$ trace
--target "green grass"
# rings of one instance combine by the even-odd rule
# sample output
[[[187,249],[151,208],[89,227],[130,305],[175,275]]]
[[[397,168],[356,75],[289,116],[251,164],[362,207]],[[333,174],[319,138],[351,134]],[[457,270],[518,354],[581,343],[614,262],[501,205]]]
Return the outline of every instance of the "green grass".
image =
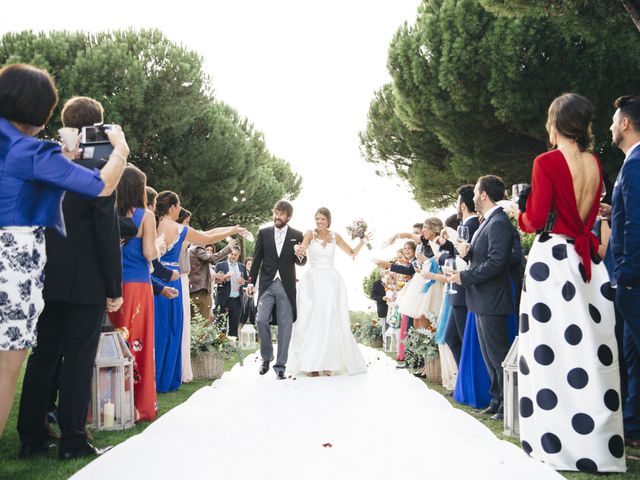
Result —
[[[17,415],[17,400],[20,394],[24,367],[17,386],[16,399],[5,429],[4,435],[0,440],[0,479],[40,480],[66,479],[91,461],[91,458],[62,462],[57,459],[55,449],[47,456],[40,456],[27,460],[18,460],[19,441],[16,429]],[[179,391],[158,395],[159,417],[176,406],[186,401],[195,391],[211,384],[210,380],[195,380],[191,383],[183,384]],[[489,428],[499,438],[518,445],[518,439],[504,435],[502,422],[492,420],[487,417],[476,415],[474,408],[456,403],[441,385],[428,382],[423,379],[424,383],[431,389],[440,393],[455,407],[472,415]],[[125,431],[109,432],[93,432],[95,446],[115,445],[144,430],[151,422],[140,422],[131,429]],[[640,480],[640,461],[627,461],[628,470],[626,474],[616,475],[612,478],[623,480]],[[603,476],[572,472],[559,472],[566,478],[572,480],[601,480]],[[236,363],[235,359],[225,361],[224,370],[228,371]],[[640,456],[640,449],[627,448],[627,454]],[[242,354],[247,355],[252,352],[247,351]],[[113,474],[117,478],[117,471]]]
[[[8,419],[3,436],[0,440],[0,479],[39,480],[45,479],[49,480],[66,479],[90,462],[93,458],[87,458],[63,462],[57,459],[57,449],[53,449],[47,456],[37,456],[27,460],[21,460],[16,457],[19,450],[19,439],[16,429],[18,410],[18,403],[20,396],[24,371],[24,365],[16,389],[16,393],[13,407]],[[190,383],[182,385],[178,391],[164,394],[158,394],[158,417],[159,417],[186,401],[194,392],[203,387],[211,384],[211,380],[195,380]],[[115,445],[134,435],[142,432],[152,422],[139,422],[131,429],[122,431],[100,432],[92,432],[94,439],[93,444],[99,447],[109,445]],[[224,370],[228,371],[237,362],[236,358],[225,361]],[[245,351],[242,356],[248,355],[251,351]],[[117,472],[113,473],[117,478]]]

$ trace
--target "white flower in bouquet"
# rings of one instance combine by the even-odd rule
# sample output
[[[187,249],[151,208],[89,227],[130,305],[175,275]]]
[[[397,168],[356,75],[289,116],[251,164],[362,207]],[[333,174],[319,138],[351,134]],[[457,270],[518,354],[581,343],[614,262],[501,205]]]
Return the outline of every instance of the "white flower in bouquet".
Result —
[[[358,239],[363,240],[367,246],[369,250],[373,249],[369,243],[369,239],[367,234],[368,224],[362,219],[353,221],[351,225],[347,226],[346,229],[349,234],[353,240]]]

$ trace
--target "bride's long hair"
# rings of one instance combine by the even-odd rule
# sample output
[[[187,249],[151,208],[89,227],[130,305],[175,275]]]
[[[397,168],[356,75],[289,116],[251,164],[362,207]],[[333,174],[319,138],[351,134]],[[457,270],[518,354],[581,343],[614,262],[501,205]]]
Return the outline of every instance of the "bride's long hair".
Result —
[[[328,229],[331,225],[331,221],[332,223],[331,216],[331,212],[325,207],[320,207],[316,212],[314,216],[314,218],[319,214],[323,215],[327,220],[328,222]]]

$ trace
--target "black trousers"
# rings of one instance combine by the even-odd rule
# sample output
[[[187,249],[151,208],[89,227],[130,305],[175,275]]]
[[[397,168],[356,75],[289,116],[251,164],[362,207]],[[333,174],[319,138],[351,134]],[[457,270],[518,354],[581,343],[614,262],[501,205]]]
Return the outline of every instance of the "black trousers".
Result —
[[[490,388],[491,400],[491,404],[497,406],[503,404],[503,371],[502,364],[509,350],[507,323],[508,315],[496,315],[476,314],[476,326],[482,355],[488,371],[491,383]]]
[[[238,329],[240,320],[242,316],[243,309],[242,304],[241,297],[236,297],[234,298],[230,297],[227,302],[225,308],[228,313],[228,335],[238,338]]]
[[[61,432],[59,447],[61,452],[77,450],[86,443],[85,427],[90,395],[93,367],[105,312],[105,305],[83,304],[73,304],[62,302],[46,302],[45,307],[38,321],[37,345],[32,351],[28,359],[21,395],[18,422],[18,431],[22,445],[39,445],[47,441],[47,432],[43,424],[49,403],[51,385],[55,376],[59,357],[63,355],[63,362],[59,390],[59,411],[58,415]]]
[[[457,365],[459,368],[460,362],[461,352],[466,324],[467,309],[466,306],[461,305],[459,306],[452,306],[448,321],[447,328],[445,335],[445,342],[450,347]]]

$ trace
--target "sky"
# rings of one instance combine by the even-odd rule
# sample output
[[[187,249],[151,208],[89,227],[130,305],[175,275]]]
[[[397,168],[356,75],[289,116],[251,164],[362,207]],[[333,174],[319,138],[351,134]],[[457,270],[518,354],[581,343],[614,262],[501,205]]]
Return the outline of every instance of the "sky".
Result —
[[[326,0],[321,2],[304,0],[245,0],[197,2],[188,0],[166,4],[160,2],[111,0],[105,3],[93,4],[89,14],[82,15],[82,4],[65,0],[55,2],[35,0],[27,3],[13,2],[4,5],[0,32],[68,30],[99,31],[129,28],[159,28],[173,41],[203,56],[206,72],[211,76],[216,96],[245,116],[263,133],[270,151],[288,162],[303,178],[302,192],[294,202],[294,215],[289,225],[303,231],[314,227],[314,212],[321,206],[330,208],[333,218],[332,229],[348,239],[345,226],[362,217],[374,231],[373,252],[365,250],[355,261],[340,251],[336,255],[336,265],[346,282],[351,310],[371,310],[375,305],[362,294],[362,279],[374,268],[371,257],[390,258],[400,243],[381,251],[382,242],[396,232],[409,231],[412,224],[430,216],[413,199],[408,188],[397,179],[377,177],[374,165],[367,163],[360,154],[358,132],[366,128],[368,108],[375,91],[391,79],[386,68],[389,44],[396,30],[405,22],[415,22],[419,0]]]

